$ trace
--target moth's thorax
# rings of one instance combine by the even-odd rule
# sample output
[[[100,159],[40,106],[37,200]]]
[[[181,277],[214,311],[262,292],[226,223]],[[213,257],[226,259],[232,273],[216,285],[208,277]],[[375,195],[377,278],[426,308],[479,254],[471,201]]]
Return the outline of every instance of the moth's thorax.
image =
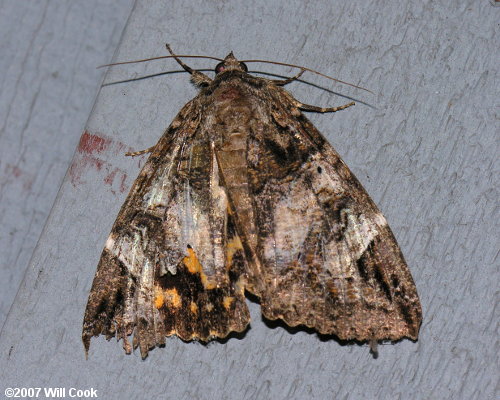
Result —
[[[253,119],[253,111],[254,107],[251,94],[246,91],[244,86],[233,83],[226,82],[215,90],[213,94],[214,102],[213,102],[216,130],[220,133],[222,137],[229,136],[237,132],[244,135],[248,130],[250,121]]]
[[[216,77],[209,87],[207,87],[203,93],[207,96],[210,96],[210,102],[213,103],[237,101],[240,102],[246,100],[252,102],[255,97],[263,97],[259,94],[257,89],[262,89],[265,84],[265,80],[251,75],[243,71],[232,70],[222,73],[216,76]]]

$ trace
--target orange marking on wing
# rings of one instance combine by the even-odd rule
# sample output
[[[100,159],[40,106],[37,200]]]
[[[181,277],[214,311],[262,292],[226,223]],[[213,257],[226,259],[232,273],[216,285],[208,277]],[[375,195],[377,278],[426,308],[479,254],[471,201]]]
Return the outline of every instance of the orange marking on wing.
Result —
[[[216,284],[209,281],[207,276],[204,272],[201,264],[198,259],[194,250],[190,247],[188,247],[187,250],[188,255],[183,258],[183,262],[186,267],[190,273],[195,274],[200,274],[200,279],[202,284],[205,289],[212,289],[216,288]]]
[[[349,300],[353,302],[357,300],[358,300],[359,296],[358,291],[357,293],[355,286],[351,283],[353,282],[347,282],[347,286],[346,295]]]
[[[231,305],[234,301],[234,297],[229,296],[225,296],[223,299],[223,305],[226,310],[229,310],[231,306]]]
[[[230,240],[229,240],[226,246],[226,257],[227,263],[226,267],[229,269],[232,264],[232,260],[235,253],[240,250],[244,250],[240,239],[239,236],[235,236]]]
[[[174,288],[172,289],[168,289],[164,291],[165,300],[175,308],[179,308],[180,307],[182,303],[181,298],[176,289]]]
[[[155,306],[158,310],[159,309],[163,306],[164,302],[164,298],[163,293],[161,289],[155,286]]]
[[[196,303],[192,302],[190,304],[190,309],[193,314],[197,315],[198,313],[198,307]]]
[[[336,281],[334,281],[334,283],[330,285],[328,285],[329,292],[331,293],[333,297],[338,297],[340,295],[340,291],[337,285]]]

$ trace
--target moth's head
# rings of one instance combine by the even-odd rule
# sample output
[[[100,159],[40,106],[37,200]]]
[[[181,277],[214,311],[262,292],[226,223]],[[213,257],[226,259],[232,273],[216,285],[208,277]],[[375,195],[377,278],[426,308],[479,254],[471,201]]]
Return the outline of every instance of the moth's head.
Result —
[[[232,52],[225,57],[224,61],[223,61],[216,66],[215,70],[216,74],[218,74],[231,70],[235,70],[240,71],[247,72],[248,70],[247,66],[242,62],[238,61],[234,56]]]

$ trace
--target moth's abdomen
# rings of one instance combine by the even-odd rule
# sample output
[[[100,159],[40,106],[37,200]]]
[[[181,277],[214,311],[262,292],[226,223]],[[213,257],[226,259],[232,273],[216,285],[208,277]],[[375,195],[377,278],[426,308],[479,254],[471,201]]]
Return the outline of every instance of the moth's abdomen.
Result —
[[[237,234],[240,236],[247,263],[253,264],[254,268],[248,269],[247,279],[248,289],[255,292],[258,285],[258,274],[254,273],[260,263],[256,254],[257,238],[256,220],[253,207],[249,181],[248,166],[249,139],[258,121],[251,98],[244,90],[234,86],[228,85],[216,91],[214,95],[216,99],[214,113],[215,117],[214,124],[210,127],[213,137],[216,158],[221,177],[229,202],[229,211],[234,219],[237,227]]]

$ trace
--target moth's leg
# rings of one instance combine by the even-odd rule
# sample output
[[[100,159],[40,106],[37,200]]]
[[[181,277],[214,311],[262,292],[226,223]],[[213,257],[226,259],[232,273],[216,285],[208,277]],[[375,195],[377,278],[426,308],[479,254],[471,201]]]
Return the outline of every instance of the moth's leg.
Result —
[[[182,66],[184,70],[191,74],[192,78],[192,80],[197,86],[201,86],[210,84],[213,80],[204,74],[198,71],[194,70],[183,62],[175,55],[171,49],[169,44],[166,44],[166,47],[169,52],[178,63]]]
[[[308,111],[324,113],[329,112],[334,112],[342,110],[354,105],[355,105],[355,102],[351,102],[347,104],[340,106],[336,107],[324,108],[306,104],[304,104],[294,99],[294,105],[298,108],[304,111]]]
[[[300,78],[300,76],[306,71],[303,69],[301,69],[299,73],[292,77],[288,78],[284,80],[271,80],[275,85],[279,86],[283,86],[296,80]]]
[[[129,156],[134,157],[143,154],[152,152],[156,146],[152,146],[152,147],[142,150],[133,152],[129,152],[125,153],[125,156]]]

